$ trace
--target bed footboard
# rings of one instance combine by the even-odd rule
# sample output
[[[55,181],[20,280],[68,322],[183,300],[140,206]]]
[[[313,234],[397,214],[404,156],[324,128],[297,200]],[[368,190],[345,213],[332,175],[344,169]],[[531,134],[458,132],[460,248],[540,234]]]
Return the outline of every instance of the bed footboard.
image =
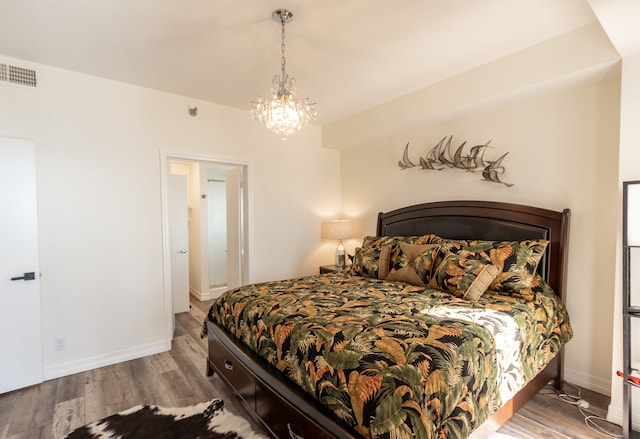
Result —
[[[290,386],[281,374],[245,346],[235,340],[212,322],[207,322],[209,355],[207,366],[207,375],[218,374],[225,384],[231,388],[249,414],[275,439],[289,438],[294,439],[356,439],[357,437],[332,418],[323,407],[318,404],[308,395]],[[491,434],[506,422],[539,391],[553,380],[555,388],[561,389],[562,351],[544,369],[497,412],[491,416],[483,426],[484,433]]]
[[[208,374],[217,373],[220,377],[234,392],[238,396],[247,412],[274,438],[281,439],[287,438],[296,439],[357,439],[327,414],[325,409],[301,391],[290,387],[277,371],[268,365],[249,349],[229,337],[217,326],[211,322],[207,322],[209,355],[207,369]]]

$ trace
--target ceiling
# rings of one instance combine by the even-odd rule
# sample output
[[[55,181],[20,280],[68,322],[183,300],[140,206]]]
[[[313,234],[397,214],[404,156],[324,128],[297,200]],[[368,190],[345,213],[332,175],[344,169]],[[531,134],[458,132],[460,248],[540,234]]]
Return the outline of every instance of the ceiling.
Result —
[[[286,52],[287,70],[297,81],[299,97],[308,97],[317,103],[319,125],[323,125],[339,120],[478,66],[597,21],[589,2],[585,0],[374,0],[307,0],[303,2],[287,0],[1,0],[0,5],[0,54],[129,83],[248,110],[252,99],[269,94],[272,79],[280,68],[280,25],[271,18],[271,12],[278,8],[290,8],[295,18],[286,27]]]

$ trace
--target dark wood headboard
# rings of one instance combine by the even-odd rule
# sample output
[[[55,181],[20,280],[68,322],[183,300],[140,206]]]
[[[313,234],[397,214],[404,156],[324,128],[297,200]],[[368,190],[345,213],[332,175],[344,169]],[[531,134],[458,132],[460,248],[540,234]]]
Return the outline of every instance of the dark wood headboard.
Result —
[[[564,301],[570,210],[566,208],[561,212],[517,204],[481,201],[445,201],[420,204],[378,214],[377,236],[407,236],[433,234],[450,239],[468,239],[501,241],[505,240],[518,241],[529,239],[548,239],[550,243],[539,265],[539,272],[560,298]]]

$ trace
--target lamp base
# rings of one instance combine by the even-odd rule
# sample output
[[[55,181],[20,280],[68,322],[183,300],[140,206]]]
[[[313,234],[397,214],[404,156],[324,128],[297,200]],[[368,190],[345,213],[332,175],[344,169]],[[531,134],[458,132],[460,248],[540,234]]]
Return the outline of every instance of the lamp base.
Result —
[[[346,264],[346,255],[345,248],[341,240],[336,250],[336,252],[335,263],[336,267],[343,268]]]

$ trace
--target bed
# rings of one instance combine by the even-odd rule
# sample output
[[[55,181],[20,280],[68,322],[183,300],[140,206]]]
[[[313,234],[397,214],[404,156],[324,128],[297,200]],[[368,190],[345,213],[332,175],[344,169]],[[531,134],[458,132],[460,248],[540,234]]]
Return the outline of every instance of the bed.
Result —
[[[564,305],[569,209],[559,212],[524,205],[478,201],[453,201],[421,204],[378,214],[376,236],[366,236],[350,271],[244,286],[226,293],[212,305],[204,325],[209,347],[208,374],[217,373],[241,400],[245,408],[274,438],[459,437],[494,431],[551,380],[557,389],[562,385],[562,347],[573,335]]]

